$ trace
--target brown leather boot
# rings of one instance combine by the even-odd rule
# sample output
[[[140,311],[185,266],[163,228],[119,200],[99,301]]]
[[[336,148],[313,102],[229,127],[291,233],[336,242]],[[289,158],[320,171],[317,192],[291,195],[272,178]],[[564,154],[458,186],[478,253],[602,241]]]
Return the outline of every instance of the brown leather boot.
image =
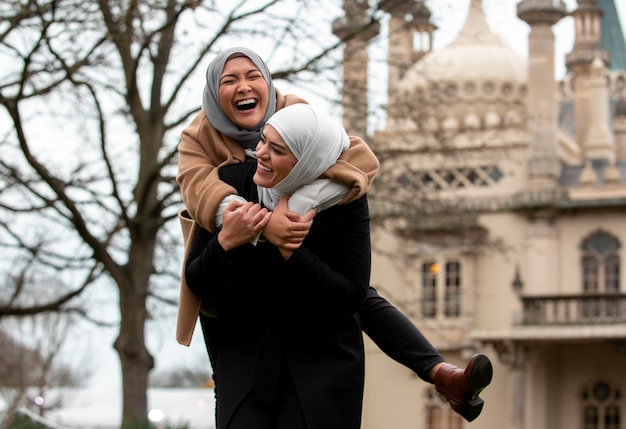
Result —
[[[433,382],[437,391],[447,399],[452,409],[470,422],[477,418],[483,409],[484,401],[477,395],[491,382],[493,371],[490,360],[484,354],[476,354],[469,361],[467,367],[463,370],[453,365],[446,363],[437,371],[433,377]]]

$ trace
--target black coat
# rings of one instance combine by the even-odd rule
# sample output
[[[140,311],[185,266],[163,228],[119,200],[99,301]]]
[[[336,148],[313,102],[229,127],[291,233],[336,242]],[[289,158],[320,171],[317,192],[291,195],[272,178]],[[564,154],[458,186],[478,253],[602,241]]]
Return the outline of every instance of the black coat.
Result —
[[[218,293],[220,308],[217,318],[200,317],[215,376],[218,407],[217,417],[218,427],[226,427],[228,420],[244,396],[252,391],[263,400],[272,403],[278,375],[287,373],[294,382],[309,429],[355,429],[360,427],[364,376],[364,354],[360,321],[355,314],[363,304],[369,284],[371,257],[367,200],[365,196],[349,204],[335,206],[317,214],[303,245],[286,262],[272,243],[261,242],[256,246],[247,244],[227,253],[223,250],[214,235],[199,228],[188,258],[186,276],[189,287],[200,297]],[[258,201],[256,186],[252,181],[256,163],[245,163],[220,168],[221,179],[234,186],[243,197],[250,201]]]

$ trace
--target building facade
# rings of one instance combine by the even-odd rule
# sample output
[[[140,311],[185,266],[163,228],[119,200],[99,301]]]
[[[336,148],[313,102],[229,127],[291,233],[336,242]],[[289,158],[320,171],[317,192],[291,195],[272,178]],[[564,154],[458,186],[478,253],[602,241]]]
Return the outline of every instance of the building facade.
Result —
[[[626,429],[626,45],[613,0],[580,0],[571,12],[560,0],[521,0],[517,6],[517,17],[529,24],[528,57],[519,56],[488,28],[480,0],[471,0],[468,16],[456,39],[438,52],[431,49],[436,27],[430,22],[430,10],[420,1],[378,1],[389,17],[387,123],[367,139],[381,161],[381,171],[370,194],[373,255],[372,284],[418,326],[449,361],[461,366],[477,351],[488,354],[494,365],[494,380],[481,396],[486,400],[482,415],[472,424],[462,420],[435,394],[433,388],[367,341],[367,369],[363,429],[452,429],[469,427],[527,429]],[[575,46],[564,58],[556,58],[553,25],[569,14],[575,27]],[[344,99],[344,121],[350,133],[366,135],[362,118],[364,100]],[[363,55],[345,56],[344,86],[354,88],[364,79]],[[565,62],[567,75],[557,83],[554,78],[555,61]],[[367,0],[344,0],[347,7],[368,8]]]

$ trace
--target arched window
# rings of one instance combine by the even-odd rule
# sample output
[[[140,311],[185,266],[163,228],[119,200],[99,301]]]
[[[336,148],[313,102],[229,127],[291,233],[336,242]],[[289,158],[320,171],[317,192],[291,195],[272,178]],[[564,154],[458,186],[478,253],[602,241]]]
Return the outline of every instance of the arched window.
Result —
[[[421,313],[422,317],[432,319],[451,318],[455,319],[461,317],[461,298],[462,276],[462,266],[460,261],[456,260],[442,260],[439,261],[433,260],[424,261],[421,266]]]
[[[622,420],[621,416],[624,411],[619,408],[623,401],[620,389],[604,381],[597,381],[583,388],[581,397],[582,403],[582,429],[620,429]]]
[[[618,240],[613,236],[603,231],[598,231],[585,239],[581,245],[582,290],[586,293],[604,293],[619,292],[620,288],[620,261],[618,251],[621,246]]]

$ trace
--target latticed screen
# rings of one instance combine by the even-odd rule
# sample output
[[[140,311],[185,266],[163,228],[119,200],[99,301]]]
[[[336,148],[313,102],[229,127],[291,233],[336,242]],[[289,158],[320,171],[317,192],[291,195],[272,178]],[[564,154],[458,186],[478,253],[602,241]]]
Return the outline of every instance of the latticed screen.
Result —
[[[398,182],[403,188],[413,190],[439,190],[462,189],[487,187],[492,186],[501,180],[503,175],[498,166],[480,166],[471,168],[442,169],[427,171],[415,171],[404,174],[398,178]]]

